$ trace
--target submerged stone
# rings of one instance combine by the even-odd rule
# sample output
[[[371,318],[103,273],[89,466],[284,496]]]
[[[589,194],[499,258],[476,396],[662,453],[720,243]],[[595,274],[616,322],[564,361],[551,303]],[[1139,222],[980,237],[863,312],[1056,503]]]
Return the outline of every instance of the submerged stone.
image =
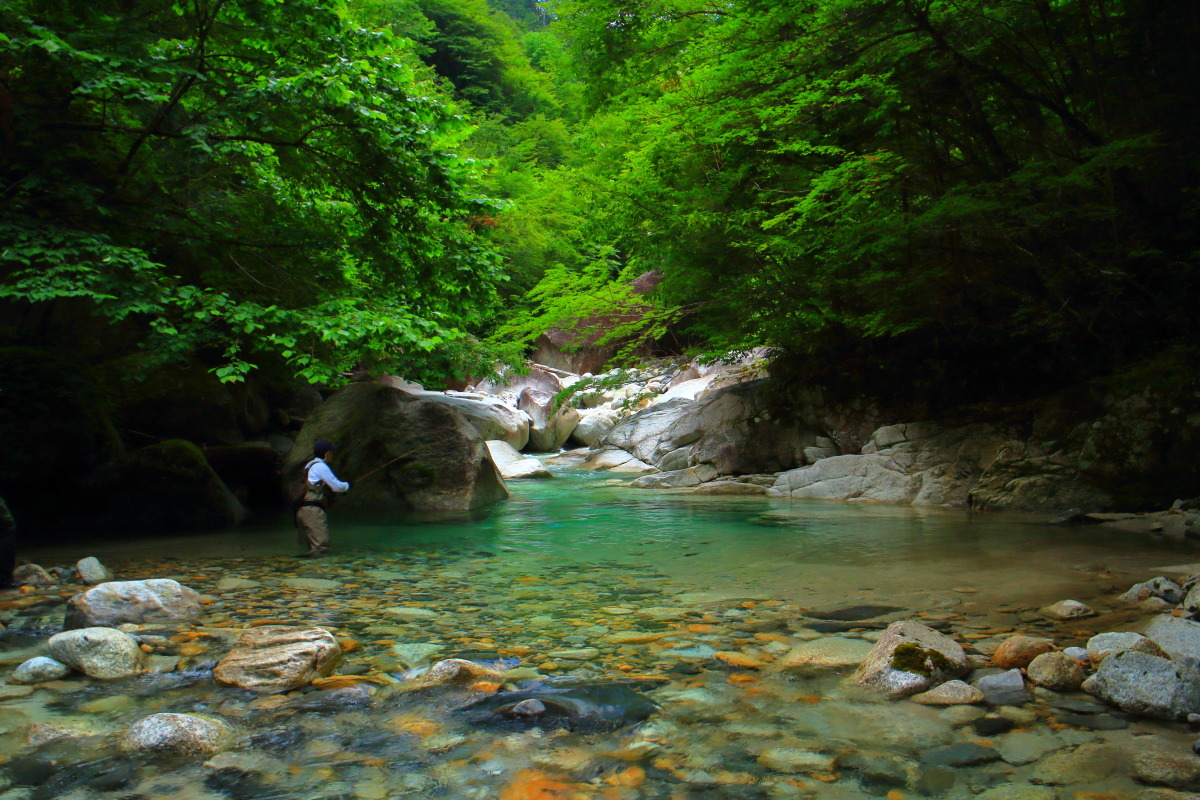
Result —
[[[128,751],[178,756],[207,757],[218,751],[229,738],[228,728],[222,723],[193,715],[170,713],[162,713],[147,717],[135,724],[126,732],[121,741],[122,747]]]
[[[622,683],[597,683],[568,686],[544,686],[522,691],[498,693],[460,710],[468,720],[477,724],[517,723],[569,728],[573,730],[609,730],[644,721],[658,710],[658,704]],[[538,712],[538,706],[529,701],[536,701],[544,710]]]

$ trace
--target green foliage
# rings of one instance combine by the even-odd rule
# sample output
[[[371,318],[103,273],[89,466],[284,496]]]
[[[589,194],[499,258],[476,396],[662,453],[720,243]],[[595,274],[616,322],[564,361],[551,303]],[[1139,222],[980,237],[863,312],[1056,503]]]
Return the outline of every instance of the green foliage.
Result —
[[[464,351],[470,332],[490,316],[500,275],[496,258],[468,222],[493,204],[467,188],[474,165],[452,152],[470,131],[464,120],[424,77],[409,39],[356,25],[342,3],[205,0],[171,3],[97,2],[79,5],[19,0],[0,9],[0,135],[6,143],[0,163],[0,296],[38,302],[83,297],[113,320],[136,319],[152,333],[147,345],[164,357],[205,347],[224,353],[215,374],[236,381],[253,368],[256,351],[276,350],[305,378],[325,381],[350,366],[383,364],[412,376],[445,374],[447,342]]]
[[[703,304],[693,327],[712,350],[765,343],[784,351],[806,381],[869,380],[893,390],[896,381],[998,393],[997,383],[1070,381],[1191,335],[1195,269],[1195,147],[1188,130],[1198,120],[1186,76],[1195,70],[1197,17],[1182,7],[1072,0],[1050,4],[1000,4],[971,0],[776,3],[757,0],[712,5],[701,0],[647,0],[635,4],[584,0],[558,4],[593,111],[577,135],[577,167],[569,180],[589,202],[588,238],[615,250],[626,270],[663,269],[663,302]]]

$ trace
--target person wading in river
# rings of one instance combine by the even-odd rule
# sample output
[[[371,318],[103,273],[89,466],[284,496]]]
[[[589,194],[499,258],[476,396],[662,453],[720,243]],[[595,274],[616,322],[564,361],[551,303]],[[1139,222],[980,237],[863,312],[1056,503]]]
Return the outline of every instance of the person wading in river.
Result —
[[[303,498],[297,507],[295,515],[301,546],[308,549],[300,557],[318,557],[329,548],[329,538],[327,514],[330,492],[345,493],[351,485],[337,478],[325,460],[335,447],[329,440],[318,440],[314,446],[314,458],[305,465],[305,481]]]

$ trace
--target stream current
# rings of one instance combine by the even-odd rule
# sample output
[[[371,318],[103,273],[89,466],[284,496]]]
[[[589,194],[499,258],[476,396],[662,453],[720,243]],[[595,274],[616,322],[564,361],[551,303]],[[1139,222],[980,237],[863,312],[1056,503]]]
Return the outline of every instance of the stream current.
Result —
[[[1148,748],[1187,753],[1192,739],[1183,726],[1132,719],[1096,706],[1086,695],[1037,691],[1021,706],[933,707],[883,700],[846,684],[853,667],[783,669],[793,648],[823,638],[873,641],[889,621],[912,618],[938,628],[983,657],[1014,632],[1052,637],[1061,647],[1084,643],[1092,633],[1135,626],[1138,618],[1113,607],[1114,590],[1198,559],[1191,544],[1044,524],[1031,517],[847,503],[804,502],[638,490],[613,477],[560,468],[554,481],[510,483],[512,498],[474,521],[353,522],[332,517],[333,554],[316,562],[295,559],[295,531],[282,522],[224,534],[107,542],[24,554],[47,567],[95,554],[123,580],[172,577],[206,595],[205,614],[190,624],[143,626],[155,644],[150,674],[123,681],[94,681],[78,675],[29,688],[0,685],[0,799],[387,800],[391,798],[527,799],[976,797],[1047,800],[1090,792],[1135,798],[1131,759]],[[261,624],[317,625],[333,632],[346,651],[335,682],[265,698],[213,683],[210,669],[245,629]],[[566,717],[529,723],[462,709],[487,699],[495,685],[408,690],[429,663],[454,656],[502,670],[507,690],[571,689],[608,710],[608,724],[596,726]],[[208,759],[162,760],[124,754],[116,742],[130,724],[159,711],[196,714],[222,720],[237,733],[230,748]],[[0,679],[28,657],[45,653],[45,640],[61,628],[64,599],[79,587],[0,592]],[[1054,624],[1036,609],[1067,597],[1094,605],[1102,617]],[[658,706],[647,721],[627,706],[629,697]],[[319,578],[319,588],[299,590],[283,583],[294,578]]]

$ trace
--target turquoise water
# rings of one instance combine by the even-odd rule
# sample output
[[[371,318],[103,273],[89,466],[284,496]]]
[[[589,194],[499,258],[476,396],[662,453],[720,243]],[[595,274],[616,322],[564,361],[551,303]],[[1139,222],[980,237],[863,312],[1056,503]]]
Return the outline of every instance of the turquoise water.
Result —
[[[472,521],[332,519],[333,556],[315,563],[296,559],[295,532],[283,520],[218,535],[124,541],[30,553],[47,567],[96,554],[122,578],[175,577],[212,598],[200,620],[168,630],[145,629],[174,670],[113,683],[73,677],[0,702],[0,769],[21,797],[298,799],[470,798],[512,800],[810,797],[973,797],[994,786],[1036,786],[1064,799],[1079,791],[1134,791],[1128,760],[1147,745],[1187,748],[1187,732],[1165,725],[1117,720],[1114,731],[1059,724],[1048,694],[1020,709],[943,710],[868,696],[846,683],[849,667],[798,673],[779,669],[790,649],[831,634],[811,614],[867,603],[891,609],[847,625],[842,637],[873,639],[886,621],[919,615],[983,655],[1015,630],[1053,637],[1063,646],[1084,641],[1092,625],[1131,623],[1128,615],[1054,626],[1036,615],[1037,606],[1070,597],[1109,611],[1113,591],[1167,567],[1199,560],[1191,544],[1045,525],[1036,517],[973,514],[956,510],[706,496],[632,489],[625,480],[562,468],[552,481],[513,483],[511,499]],[[444,657],[471,657],[503,673],[495,682],[521,689],[620,683],[660,708],[648,721],[625,720],[614,729],[522,723],[459,710],[490,695],[486,685],[409,691],[426,665]],[[267,700],[213,683],[207,669],[256,621],[321,626],[354,645],[337,672],[371,679],[353,689],[330,686]],[[127,725],[158,711],[197,713],[223,721],[234,733],[230,748],[210,760],[153,761],[123,753],[116,742]],[[0,638],[0,671],[37,652],[62,619],[57,587],[32,598],[46,600],[3,612],[10,627]],[[1006,757],[947,769],[926,761],[931,751],[982,741]],[[1017,730],[982,739],[965,717],[1004,712]],[[1098,752],[1112,769],[1073,772],[1047,760],[1085,760]],[[333,580],[333,589],[301,592],[282,583],[293,576]],[[255,588],[219,591],[226,576],[256,581]],[[1022,738],[1037,737],[1039,757],[1028,762]],[[797,751],[819,765],[796,767]],[[396,617],[398,605],[422,612]],[[32,599],[6,592],[5,601]]]

